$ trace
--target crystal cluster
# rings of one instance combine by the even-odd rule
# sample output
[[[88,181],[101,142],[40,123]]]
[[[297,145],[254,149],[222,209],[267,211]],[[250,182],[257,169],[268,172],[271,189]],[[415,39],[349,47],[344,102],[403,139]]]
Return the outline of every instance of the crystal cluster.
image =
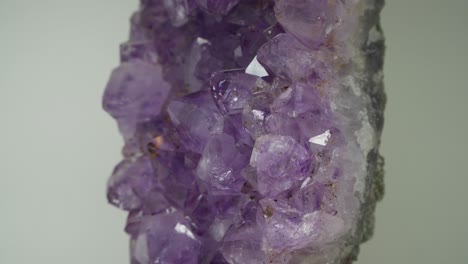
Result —
[[[131,262],[135,264],[246,263],[349,263],[356,257],[359,244],[371,235],[374,204],[381,196],[381,162],[378,151],[385,98],[382,89],[382,62],[383,40],[378,22],[381,0],[141,0],[140,9],[132,17],[129,41],[121,45],[121,65],[114,70],[104,93],[103,107],[116,121],[125,141],[122,160],[116,167],[108,183],[108,201],[129,213],[125,230],[131,237]]]

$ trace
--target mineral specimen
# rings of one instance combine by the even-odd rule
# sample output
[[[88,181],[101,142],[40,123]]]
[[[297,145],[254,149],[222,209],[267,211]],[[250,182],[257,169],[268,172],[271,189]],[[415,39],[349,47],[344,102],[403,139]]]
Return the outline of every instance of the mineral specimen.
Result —
[[[129,212],[126,231],[130,236],[131,264],[159,263],[164,264],[217,263],[247,264],[274,263],[324,263],[347,264],[356,259],[360,244],[371,236],[373,228],[373,211],[383,192],[382,171],[383,161],[378,152],[385,101],[382,82],[383,42],[379,21],[383,0],[141,0],[140,9],[132,16],[130,39],[121,46],[121,65],[114,70],[104,93],[103,107],[116,121],[125,141],[123,152],[124,159],[116,167],[108,183],[108,199],[111,204]]]

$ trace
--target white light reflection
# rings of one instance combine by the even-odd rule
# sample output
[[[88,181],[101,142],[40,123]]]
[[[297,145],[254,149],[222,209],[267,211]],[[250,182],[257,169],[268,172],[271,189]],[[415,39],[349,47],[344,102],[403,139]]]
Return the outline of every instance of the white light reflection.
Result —
[[[323,146],[326,146],[331,136],[331,134],[330,130],[328,130],[323,133],[319,135],[313,137],[309,139],[309,142],[315,144]]]
[[[195,240],[195,236],[194,235],[185,225],[178,223],[177,223],[175,227],[175,231],[180,234],[183,234]]]
[[[257,57],[256,55],[254,58],[248,66],[245,71],[245,73],[254,75],[259,77],[263,77],[268,76],[268,74],[264,67],[258,62]]]

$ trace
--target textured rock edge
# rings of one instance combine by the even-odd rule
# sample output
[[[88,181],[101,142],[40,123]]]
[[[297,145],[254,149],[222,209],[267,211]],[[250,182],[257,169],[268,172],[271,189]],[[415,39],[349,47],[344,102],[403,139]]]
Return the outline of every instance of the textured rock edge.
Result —
[[[377,143],[373,149],[367,154],[367,173],[365,185],[364,202],[361,206],[360,218],[358,224],[353,240],[348,241],[350,247],[352,247],[351,253],[345,256],[340,263],[349,264],[356,260],[360,249],[360,244],[369,240],[373,235],[375,223],[375,211],[377,202],[383,198],[384,192],[384,160],[379,151],[380,142],[384,121],[384,111],[386,103],[386,95],[384,91],[383,74],[383,70],[385,49],[385,41],[380,21],[380,14],[384,4],[384,0],[366,0],[364,4],[364,13],[360,21],[361,27],[362,41],[360,50],[364,57],[364,64],[365,78],[360,85],[363,91],[369,98],[367,105],[367,111],[370,124],[376,133],[377,139]]]

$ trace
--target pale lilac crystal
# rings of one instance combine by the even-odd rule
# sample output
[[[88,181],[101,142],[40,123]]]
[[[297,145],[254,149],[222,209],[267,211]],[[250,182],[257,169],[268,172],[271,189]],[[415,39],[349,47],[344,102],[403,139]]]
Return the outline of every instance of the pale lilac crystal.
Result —
[[[324,127],[322,131],[317,133],[309,138],[309,146],[311,150],[315,155],[317,162],[322,165],[328,165],[333,156],[334,151],[338,148],[343,147],[346,143],[345,139],[342,133],[337,129],[333,127],[328,128]]]
[[[125,229],[130,236],[131,264],[241,264],[350,263],[356,256],[359,243],[368,239],[372,225],[372,213],[375,201],[381,198],[381,160],[378,155],[378,145],[381,128],[384,96],[381,90],[381,58],[382,45],[376,18],[381,0],[140,0],[140,9],[132,15],[129,40],[120,46],[121,65],[113,71],[103,96],[103,107],[116,121],[125,142],[122,152],[124,158],[116,167],[108,182],[107,197],[110,203],[129,212]],[[370,31],[374,32],[372,38],[366,39]]]
[[[307,213],[311,213],[317,211],[322,211],[327,213],[331,215],[336,215],[337,213],[336,206],[335,208],[336,198],[334,192],[334,188],[332,182],[328,182],[324,184],[319,182],[315,182],[302,187],[292,196],[291,200],[295,208],[303,212]]]
[[[241,174],[241,170],[248,164],[249,156],[243,155],[237,150],[234,139],[233,137],[223,134],[213,135],[206,145],[201,158],[198,164],[197,171],[197,176],[208,185],[214,194],[236,194],[240,192],[245,180]]]
[[[175,27],[177,27],[181,26],[187,22],[188,22],[188,16],[190,11],[188,1],[191,1],[189,0],[163,0],[164,5],[167,11],[172,23]]]
[[[309,174],[314,165],[314,160],[312,155],[302,146],[291,137],[287,136],[271,135],[266,135],[257,138],[251,158],[250,162],[253,167],[256,168],[257,174],[258,192],[264,196],[273,197],[292,188],[306,178]]]
[[[202,61],[203,56],[207,53],[210,45],[206,39],[198,38],[194,40],[190,49],[183,69],[185,85],[189,93],[200,91],[206,83],[203,79],[209,80],[209,77],[203,78],[205,76],[209,75],[212,71],[209,69],[204,68],[207,73],[203,73],[203,71],[200,71],[200,67],[197,67],[199,63],[204,64]],[[213,71],[217,69],[219,65],[216,62],[208,64],[213,66]],[[221,62],[218,63],[222,66]]]
[[[234,138],[238,145],[244,145],[253,146],[254,142],[250,133],[246,128],[244,124],[246,123],[243,120],[242,114],[238,113],[240,114],[235,114],[227,116],[224,119],[224,127],[223,132],[234,137]],[[250,148],[247,149],[251,152]]]
[[[241,112],[254,90],[259,89],[264,85],[262,80],[255,76],[248,74],[236,72],[215,72],[211,78],[211,87],[213,98],[222,114],[232,114]]]
[[[242,119],[244,125],[250,134],[255,139],[265,134],[266,134],[266,119],[270,116],[271,112],[271,108],[270,107],[273,101],[273,96],[269,92],[261,91],[252,94],[248,101],[248,104],[243,108]]]
[[[260,201],[260,209],[258,213],[258,220],[260,227],[264,230],[267,243],[269,247],[279,251],[291,251],[303,248],[309,245],[314,247],[329,242],[333,236],[343,231],[344,225],[343,220],[335,216],[325,213],[321,210],[316,210],[310,213],[299,210],[293,207],[284,200],[273,200],[268,198]]]
[[[127,62],[141,60],[151,63],[157,63],[157,57],[155,48],[152,42],[145,40],[139,41],[129,41],[120,45],[120,54],[121,62]]]
[[[298,82],[289,87],[282,93],[278,96],[271,106],[273,114],[267,121],[268,131],[271,133],[291,136],[300,142],[307,142],[310,138],[323,132],[331,126],[332,117],[329,113],[330,110],[326,103],[326,98],[323,97],[317,89],[317,86],[310,82],[306,83]]]
[[[143,200],[148,194],[151,191],[153,183],[153,171],[149,159],[145,157],[141,157],[135,160],[125,160],[118,164],[114,170],[112,177],[109,180],[108,198],[111,203],[125,210],[135,210],[140,208],[143,204]]]
[[[285,113],[273,113],[272,115],[268,116],[265,122],[266,131],[271,134],[286,136],[289,136],[297,140],[301,139],[300,128],[296,118],[289,116]]]
[[[254,224],[250,223],[245,223],[239,227],[231,229],[225,236],[221,251],[223,255],[228,263],[261,263],[265,261],[265,253],[261,250],[262,242],[262,238],[258,236],[259,232],[258,226]]]
[[[294,35],[302,42],[311,48],[316,49],[320,46],[326,44],[331,35],[329,34],[333,29],[334,25],[338,22],[336,12],[341,4],[341,0],[277,0],[274,8],[277,19],[286,30]]]
[[[273,38],[272,40],[264,44],[258,51],[258,60],[276,75],[284,78],[288,78],[294,81],[312,75],[321,68],[317,68],[318,63],[317,61],[316,54],[303,44],[297,40],[294,36],[288,33],[282,33]]]
[[[203,9],[210,13],[219,14],[225,14],[231,10],[239,1],[240,0],[195,0],[198,5]]]
[[[250,62],[252,58],[256,56],[259,48],[266,42],[277,34],[283,32],[282,28],[277,24],[272,8],[272,1],[252,1],[248,2],[246,1],[227,16],[227,21],[232,24],[242,26],[238,31],[239,37],[239,47],[235,49],[235,61],[242,67],[246,67]]]
[[[276,98],[271,107],[273,112],[284,113],[292,117],[296,117],[301,114],[305,113],[309,111],[319,111],[322,106],[321,102],[322,98],[320,98],[319,93],[312,84],[306,83],[298,82],[292,85]],[[323,113],[318,113],[318,115],[323,115]]]
[[[221,115],[217,112],[211,97],[208,93],[200,93],[198,94],[194,94],[182,100],[173,100],[168,106],[167,110],[172,122],[176,128],[181,138],[181,142],[187,149],[201,154],[211,134],[214,134],[222,131],[223,125]]]
[[[183,214],[179,212],[170,212],[166,213],[143,217],[139,226],[138,234],[131,234],[136,237],[133,246],[134,256],[136,263],[155,263],[194,264],[199,263],[200,253],[202,242],[200,238],[193,233],[189,220],[185,219]]]
[[[314,227],[304,219],[305,214],[300,211],[299,210],[288,205],[286,201],[280,200],[274,200],[270,198],[267,198],[260,201],[260,206],[258,214],[258,221],[260,226],[263,230],[268,246],[277,251],[289,250],[291,251],[303,248],[314,241]]]
[[[123,63],[117,68],[113,72],[105,91],[103,105],[104,109],[118,121],[122,128],[123,134],[130,133],[135,129],[138,123],[147,121],[159,115],[170,88],[169,84],[163,80],[161,68],[155,65],[141,61]]]

